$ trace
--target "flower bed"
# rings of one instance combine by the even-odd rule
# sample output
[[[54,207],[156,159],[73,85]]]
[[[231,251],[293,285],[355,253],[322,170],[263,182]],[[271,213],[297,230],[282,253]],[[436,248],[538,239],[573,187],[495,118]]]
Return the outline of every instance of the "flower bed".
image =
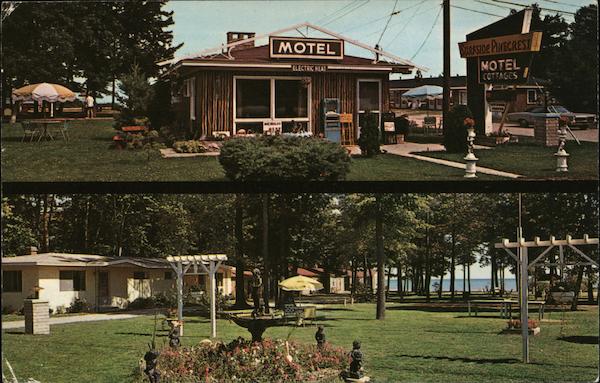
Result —
[[[335,381],[340,372],[347,367],[348,357],[344,350],[326,345],[322,350],[318,350],[315,345],[311,345],[289,342],[287,347],[285,341],[266,339],[261,343],[254,343],[239,338],[227,344],[219,342],[204,342],[189,348],[172,349],[168,348],[161,350],[158,362],[158,369],[161,374],[161,382],[279,382],[314,382]],[[138,374],[138,381],[142,382],[145,378],[141,370]]]
[[[503,330],[503,333],[514,334],[521,334],[521,321],[517,319],[512,319],[507,322],[507,328]],[[539,322],[535,320],[528,319],[528,330],[529,334],[534,335],[538,335],[540,332]]]

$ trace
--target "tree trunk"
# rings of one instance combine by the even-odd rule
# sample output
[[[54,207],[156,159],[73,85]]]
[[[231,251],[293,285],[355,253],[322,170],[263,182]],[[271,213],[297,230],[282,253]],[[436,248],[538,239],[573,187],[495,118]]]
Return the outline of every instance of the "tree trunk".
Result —
[[[235,226],[234,230],[235,238],[235,257],[236,261],[235,265],[236,269],[236,277],[235,281],[236,285],[235,294],[236,297],[234,307],[236,309],[244,309],[252,307],[246,302],[246,296],[244,274],[245,269],[243,227],[243,203],[241,195],[237,194],[235,198]]]
[[[451,299],[454,299],[455,291],[455,260],[456,256],[455,251],[455,234],[453,229],[452,232],[452,238],[451,255],[450,276],[450,285]]]
[[[430,302],[431,296],[430,286],[431,284],[431,252],[429,227],[426,230],[426,242],[425,265],[425,284],[426,302]],[[426,215],[426,221],[429,225],[429,212]]]
[[[491,289],[492,295],[495,295],[495,293],[497,285],[497,266],[496,257],[494,249],[492,249],[491,252]]]
[[[41,251],[45,253],[49,252],[49,226],[50,216],[49,212],[50,196],[46,193],[43,198],[42,213],[42,236],[41,247],[42,247]]]
[[[575,295],[571,306],[571,310],[573,311],[577,310],[577,308],[581,287],[582,280],[584,271],[584,267],[582,266],[578,266],[578,270],[577,277],[575,285],[574,290]]]
[[[391,265],[388,265],[387,271],[386,290],[385,292],[386,296],[387,297],[388,297],[390,292],[390,288],[391,276],[392,276],[391,271],[392,268]]]
[[[587,279],[588,277],[587,289],[588,303],[592,304],[594,301],[593,294],[593,290],[595,277],[592,266],[588,264],[587,269]]]
[[[115,103],[116,85],[116,77],[113,73],[112,83],[111,100],[111,110],[113,110],[114,112],[115,107]]]
[[[266,314],[270,313],[269,303],[270,295],[270,281],[269,242],[269,228],[268,205],[269,194],[263,194],[261,199],[262,205],[262,250],[264,271],[263,274],[263,297],[265,308],[265,312]]]
[[[368,273],[368,278],[369,284],[370,294],[372,294],[374,290],[373,278],[371,265],[368,265],[367,271]]]
[[[438,294],[438,299],[440,299],[442,298],[443,288],[443,283],[444,273],[442,273],[440,277],[440,281],[439,282],[440,284]]]
[[[463,292],[463,299],[466,295],[466,282],[467,278],[466,271],[466,263],[463,263],[463,284],[462,288]]]
[[[356,293],[357,277],[357,268],[356,261],[355,259],[352,263],[352,267],[351,284],[351,296],[354,297]]]
[[[386,297],[384,288],[385,284],[385,258],[383,238],[383,221],[380,196],[378,194],[376,202],[376,240],[377,262],[377,308],[376,319],[381,320],[385,320],[385,301]]]
[[[403,291],[404,293],[403,284],[404,280],[402,276],[402,268],[400,263],[398,263],[397,268],[398,278],[397,276],[398,284],[398,291],[400,296],[400,300],[402,303],[403,299]]]

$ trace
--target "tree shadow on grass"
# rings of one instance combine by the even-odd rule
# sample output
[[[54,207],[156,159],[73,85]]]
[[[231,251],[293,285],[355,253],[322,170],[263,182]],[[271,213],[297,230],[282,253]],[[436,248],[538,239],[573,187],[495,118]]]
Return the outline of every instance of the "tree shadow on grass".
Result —
[[[474,358],[458,357],[436,356],[430,356],[414,355],[402,354],[398,357],[402,357],[418,359],[425,359],[457,361],[468,363],[489,364],[507,364],[520,363],[521,361],[515,358]]]
[[[153,334],[152,333],[134,332],[117,332],[114,334],[119,335],[126,335],[141,336],[145,336],[152,337]],[[157,332],[156,337],[166,337],[169,335],[167,334],[161,334]]]
[[[593,344],[598,345],[599,343],[599,337],[597,336],[568,336],[566,337],[559,337],[558,340],[560,340],[573,343],[584,344]]]
[[[318,310],[321,311],[356,311],[356,310],[348,308],[322,308]]]
[[[466,307],[456,306],[420,306],[405,305],[401,306],[386,307],[386,310],[400,310],[413,311],[434,312],[465,312],[467,311]]]
[[[8,334],[12,334],[23,335],[25,334],[24,330],[4,330],[3,333]]]

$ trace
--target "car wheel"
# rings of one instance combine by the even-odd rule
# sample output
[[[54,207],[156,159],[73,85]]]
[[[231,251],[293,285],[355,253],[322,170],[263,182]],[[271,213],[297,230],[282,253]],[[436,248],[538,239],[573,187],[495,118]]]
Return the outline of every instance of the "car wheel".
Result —
[[[529,127],[529,125],[528,121],[524,119],[520,119],[519,122],[520,127],[525,128]]]

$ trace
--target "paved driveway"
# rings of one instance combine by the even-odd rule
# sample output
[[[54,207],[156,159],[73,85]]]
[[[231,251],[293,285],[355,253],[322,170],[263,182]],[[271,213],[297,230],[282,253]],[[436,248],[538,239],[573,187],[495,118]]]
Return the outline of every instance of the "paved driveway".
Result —
[[[571,129],[577,139],[581,141],[592,142],[598,142],[599,133],[598,129],[588,129],[584,130],[576,129]],[[508,131],[513,135],[534,137],[534,128],[522,128],[515,124],[505,124],[503,128]],[[500,123],[494,123],[494,128],[498,129]],[[568,140],[574,140],[572,136],[568,134],[567,137]]]

